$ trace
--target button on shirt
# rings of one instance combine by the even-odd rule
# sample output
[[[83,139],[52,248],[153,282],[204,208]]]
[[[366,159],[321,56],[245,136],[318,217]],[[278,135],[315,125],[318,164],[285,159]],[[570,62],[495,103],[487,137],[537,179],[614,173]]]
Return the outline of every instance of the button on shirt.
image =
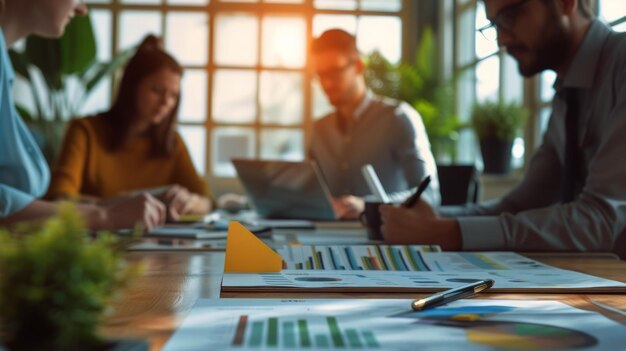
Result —
[[[4,34],[0,28],[0,217],[6,217],[21,210],[38,198],[44,195],[50,180],[50,175],[48,166],[34,139],[15,109],[12,91],[12,87],[14,79],[14,72],[8,54]]]
[[[351,121],[345,126],[337,113],[331,113],[315,123],[309,152],[309,156],[318,163],[333,196],[353,195],[362,197],[371,194],[360,169],[366,164],[371,164],[376,172],[385,190],[394,200],[398,201],[410,194],[409,190],[415,188],[426,175],[431,175],[432,182],[422,197],[430,203],[436,205],[440,203],[439,187],[435,162],[430,147],[430,143],[420,116],[411,106],[406,103],[374,95],[369,91],[355,111]]]
[[[541,145],[531,160],[523,180],[510,194],[499,200],[486,204],[462,208],[444,208],[439,212],[448,216],[468,216],[458,218],[462,233],[463,250],[497,250],[501,249],[537,251],[618,251],[617,242],[626,230],[626,34],[612,32],[605,24],[594,20],[566,75],[558,80],[551,118]],[[575,88],[578,93],[579,124],[578,133],[578,144],[580,152],[577,161],[582,181],[572,202],[560,204],[563,185],[566,137],[565,125],[566,105],[564,89]]]

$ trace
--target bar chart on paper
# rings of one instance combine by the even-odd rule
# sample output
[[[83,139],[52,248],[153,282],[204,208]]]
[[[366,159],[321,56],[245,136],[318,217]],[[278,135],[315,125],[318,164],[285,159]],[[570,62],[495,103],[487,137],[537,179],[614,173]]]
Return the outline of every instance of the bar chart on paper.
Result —
[[[305,246],[285,246],[277,250],[279,254],[284,260],[286,269],[291,270],[345,270],[366,271],[371,270],[424,272],[506,270],[528,270],[547,269],[546,265],[511,252],[442,252],[439,246],[423,245],[339,245],[335,246],[313,245]]]
[[[423,245],[355,245],[333,246],[311,245],[313,246],[288,246],[278,249],[279,255],[283,258],[287,269],[302,270],[380,270],[403,271],[428,271],[432,270],[424,259],[424,253],[441,252],[439,246]]]
[[[256,350],[391,350],[404,351],[421,349],[479,351],[494,350],[606,350],[623,349],[626,339],[624,326],[593,312],[579,310],[564,304],[552,301],[495,300],[462,300],[434,309],[418,312],[409,309],[411,300],[333,299],[290,300],[256,299],[227,299],[205,300],[200,299],[194,306],[191,312],[164,347],[163,351]]]
[[[380,347],[373,330],[360,330],[353,328],[342,328],[336,316],[326,316],[310,318],[300,318],[294,319],[271,317],[261,320],[251,319],[249,315],[241,315],[238,320],[235,334],[231,343],[231,347],[246,347],[250,349],[281,348],[309,348],[376,349]]]

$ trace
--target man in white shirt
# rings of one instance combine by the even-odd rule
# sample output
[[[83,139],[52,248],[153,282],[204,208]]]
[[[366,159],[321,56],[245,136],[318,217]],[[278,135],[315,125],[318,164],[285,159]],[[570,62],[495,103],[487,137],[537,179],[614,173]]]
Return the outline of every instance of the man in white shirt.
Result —
[[[423,198],[436,207],[440,201],[439,189],[435,162],[421,117],[408,103],[377,96],[367,90],[363,74],[365,66],[359,55],[354,36],[342,30],[334,29],[325,32],[312,43],[313,66],[318,79],[330,103],[335,107],[335,111],[316,122],[308,155],[317,162],[335,199],[335,207],[340,218],[355,219],[363,209],[363,196],[371,194],[360,169],[366,164],[371,164],[379,177],[384,188],[394,200],[401,201],[429,174],[433,180]]]

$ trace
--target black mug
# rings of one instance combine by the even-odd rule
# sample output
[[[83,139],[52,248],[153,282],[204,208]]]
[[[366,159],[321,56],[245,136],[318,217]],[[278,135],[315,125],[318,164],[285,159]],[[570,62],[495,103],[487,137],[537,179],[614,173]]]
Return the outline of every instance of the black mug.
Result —
[[[368,239],[371,240],[380,241],[384,240],[383,237],[381,228],[382,224],[382,220],[381,215],[379,211],[379,206],[385,204],[381,202],[365,201],[364,211],[359,216],[360,221],[367,229]]]

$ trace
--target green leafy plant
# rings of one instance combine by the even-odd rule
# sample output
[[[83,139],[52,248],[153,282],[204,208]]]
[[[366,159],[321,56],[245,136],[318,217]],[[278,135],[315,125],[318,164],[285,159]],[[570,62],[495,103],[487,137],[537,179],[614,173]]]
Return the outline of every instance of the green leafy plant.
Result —
[[[134,51],[129,49],[105,63],[97,59],[96,43],[91,22],[89,16],[79,16],[72,20],[66,28],[64,35],[59,39],[49,39],[33,36],[27,38],[23,51],[10,50],[9,54],[17,75],[27,83],[33,99],[33,106],[16,105],[18,111],[27,123],[40,134],[44,140],[44,153],[48,161],[52,161],[59,150],[66,122],[80,113],[84,103],[102,81],[112,74],[128,60]]]
[[[371,90],[377,94],[394,98],[409,103],[420,113],[430,140],[434,155],[439,159],[449,158],[452,162],[456,160],[456,144],[460,130],[465,127],[456,114],[455,94],[453,84],[454,80],[442,82],[438,74],[438,61],[437,48],[434,35],[430,28],[426,28],[421,38],[416,54],[415,62],[409,63],[392,64],[382,56],[379,52],[375,51],[366,58],[367,68],[365,74],[366,83]]]
[[[517,103],[513,102],[508,103],[504,102],[483,102],[475,105],[472,112],[471,124],[479,140],[494,139],[508,142],[512,142],[523,125],[528,115],[527,110]]]
[[[23,225],[10,231],[0,230],[0,316],[4,331],[4,337],[12,349],[81,350],[101,343],[96,330],[108,304],[118,291],[140,274],[143,268],[140,264],[128,264],[122,259],[124,245],[113,235],[104,233],[93,240],[88,234],[84,221],[71,204],[67,203],[61,206],[59,215],[40,225]]]

